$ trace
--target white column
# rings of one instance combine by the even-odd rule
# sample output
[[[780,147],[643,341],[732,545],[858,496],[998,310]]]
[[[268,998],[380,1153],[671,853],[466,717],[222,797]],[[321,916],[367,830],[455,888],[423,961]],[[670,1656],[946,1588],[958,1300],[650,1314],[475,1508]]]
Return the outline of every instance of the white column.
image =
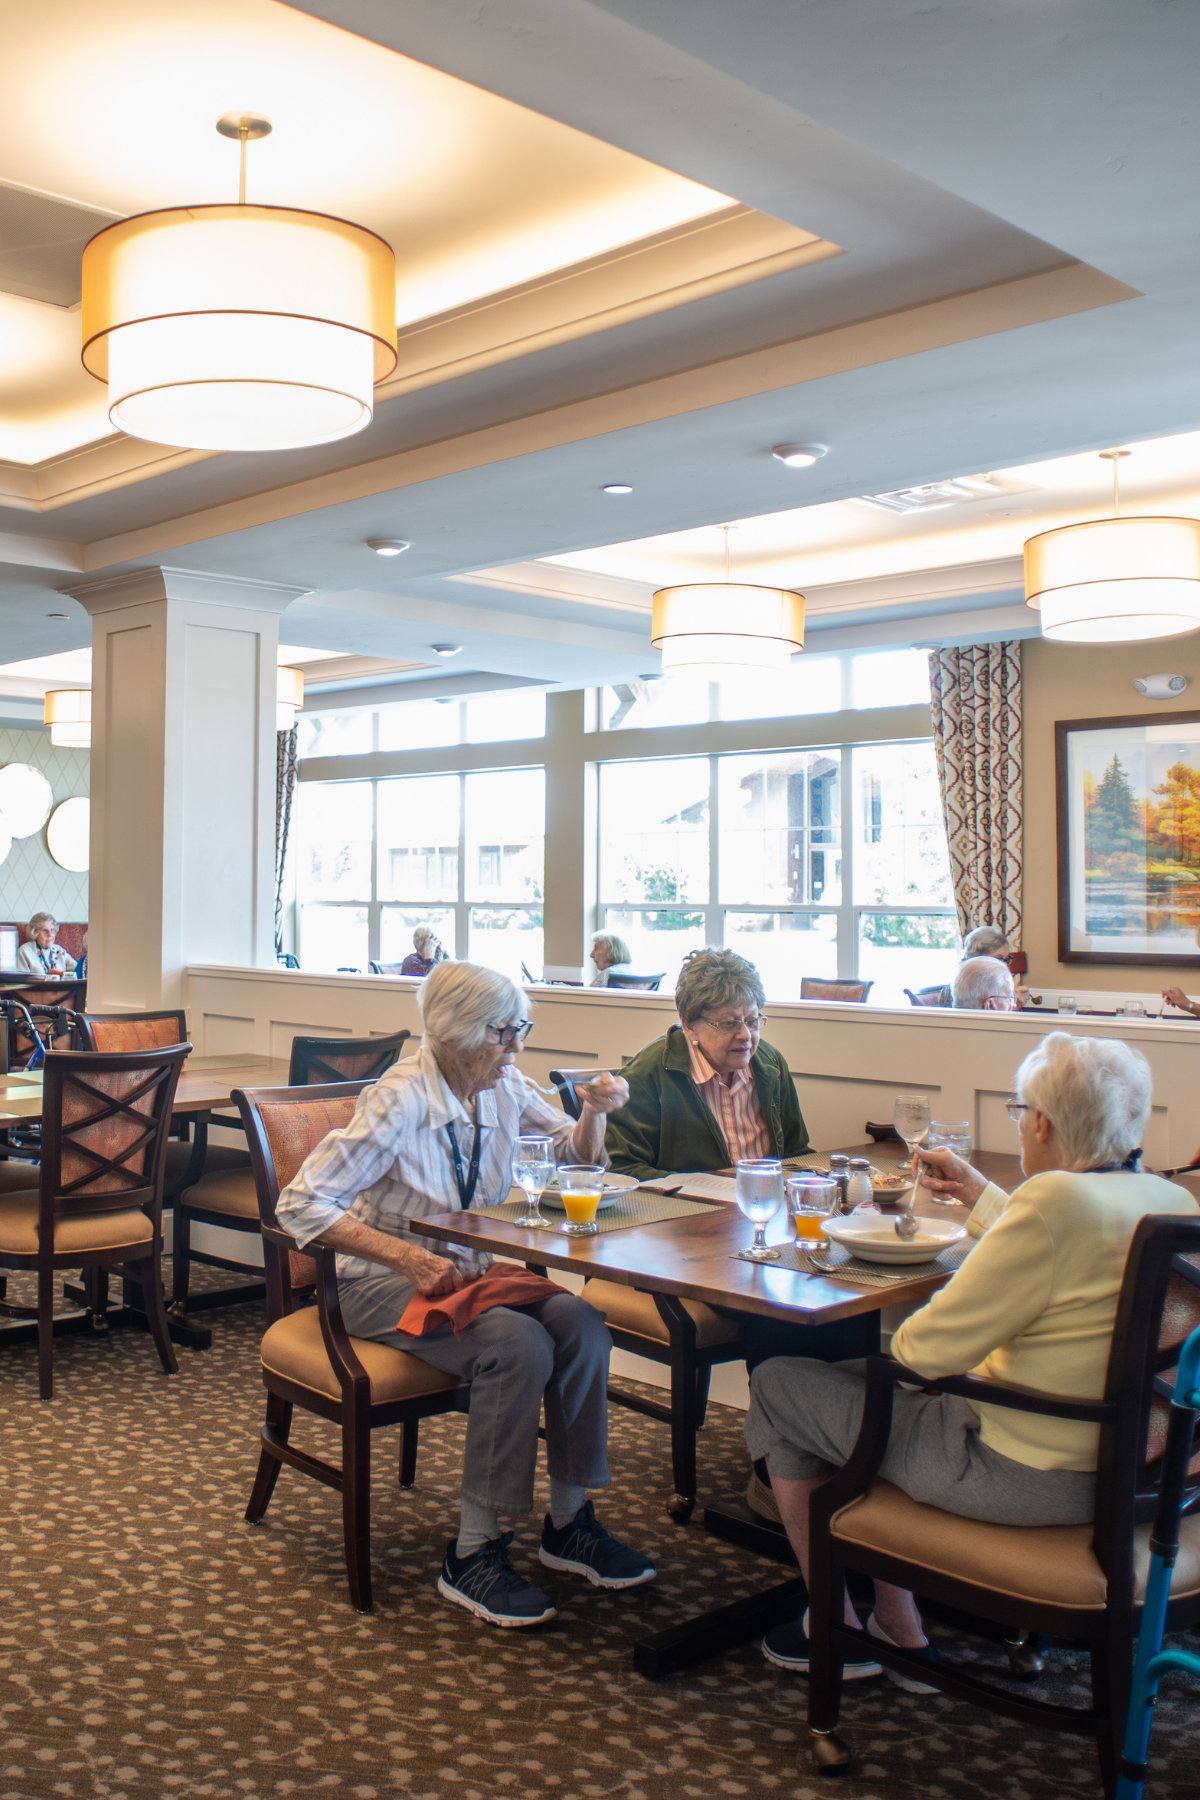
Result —
[[[93,625],[91,871],[89,913],[89,1010],[138,1010],[182,1004],[182,971],[191,961],[268,967],[273,963],[277,617],[304,589],[156,567],[67,589],[89,611]]]

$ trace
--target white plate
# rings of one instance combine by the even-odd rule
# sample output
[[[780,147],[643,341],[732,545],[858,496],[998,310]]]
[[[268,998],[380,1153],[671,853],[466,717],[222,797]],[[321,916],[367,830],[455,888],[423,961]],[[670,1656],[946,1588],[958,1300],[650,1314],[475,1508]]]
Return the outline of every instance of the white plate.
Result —
[[[623,1195],[636,1190],[639,1184],[634,1177],[615,1175],[605,1177],[603,1184],[604,1191],[598,1203],[598,1211],[606,1210],[615,1204],[616,1200]],[[565,1210],[556,1185],[553,1185],[542,1194],[541,1204],[544,1209],[561,1213]]]
[[[865,1261],[898,1264],[927,1262],[948,1246],[962,1240],[966,1235],[966,1227],[949,1220],[921,1219],[919,1236],[904,1240],[895,1234],[893,1215],[851,1215],[827,1220],[825,1228],[829,1237]]]

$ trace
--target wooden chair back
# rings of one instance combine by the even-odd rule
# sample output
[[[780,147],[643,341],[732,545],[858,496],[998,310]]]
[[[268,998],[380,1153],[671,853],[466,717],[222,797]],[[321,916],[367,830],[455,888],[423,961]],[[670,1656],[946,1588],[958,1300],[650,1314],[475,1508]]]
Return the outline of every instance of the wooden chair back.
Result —
[[[651,975],[636,975],[613,970],[609,972],[607,987],[631,990],[657,991],[662,980],[664,972]]]
[[[54,1218],[142,1208],[156,1221],[160,1214],[168,1132],[179,1073],[192,1045],[185,1043],[166,1048],[116,1053],[50,1052],[44,1064],[39,1227],[40,1240],[53,1242]]]
[[[255,1180],[264,1248],[268,1319],[271,1324],[293,1311],[293,1292],[296,1286],[311,1285],[317,1276],[316,1259],[298,1250],[292,1237],[280,1228],[275,1215],[279,1195],[330,1131],[346,1126],[353,1115],[358,1097],[370,1080],[299,1085],[270,1089],[235,1089],[231,1095],[244,1124]]]
[[[187,1037],[186,1016],[183,1010],[167,1010],[104,1015],[80,1014],[78,1025],[85,1049],[97,1052],[108,1053],[163,1047],[184,1043]]]
[[[944,984],[920,989],[913,991],[905,987],[904,991],[913,1006],[920,1007],[951,1007],[953,1003],[950,985]]]
[[[801,1000],[826,1000],[864,1004],[874,983],[870,981],[830,980],[815,978],[802,978],[800,996]]]
[[[302,1037],[293,1038],[289,1072],[289,1087],[339,1082],[366,1082],[376,1080],[396,1062],[411,1034],[407,1029],[390,1035],[357,1039]]]
[[[619,1074],[620,1071],[590,1067],[586,1068],[550,1071],[550,1079],[558,1092],[565,1112],[573,1119],[578,1120],[581,1114],[581,1102],[577,1090],[577,1085],[583,1085],[599,1074]]]

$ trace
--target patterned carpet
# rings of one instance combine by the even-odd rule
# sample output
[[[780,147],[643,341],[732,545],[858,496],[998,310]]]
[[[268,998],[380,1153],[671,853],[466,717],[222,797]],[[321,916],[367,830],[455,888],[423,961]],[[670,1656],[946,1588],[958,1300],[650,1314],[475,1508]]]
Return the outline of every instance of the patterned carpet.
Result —
[[[241,1520],[255,1462],[260,1396],[255,1308],[216,1312],[214,1349],[202,1355],[181,1351],[181,1376],[163,1378],[148,1338],[128,1333],[58,1342],[55,1401],[38,1402],[33,1349],[8,1348],[0,1361],[4,1511],[0,1540],[0,1800],[148,1800],[149,1796],[235,1800],[326,1794],[337,1800],[488,1800],[497,1793],[547,1800],[706,1800],[719,1795],[813,1800],[820,1791],[804,1754],[804,1684],[766,1664],[753,1644],[656,1686],[634,1674],[629,1650],[639,1635],[781,1579],[779,1568],[667,1519],[666,1428],[613,1409],[613,1485],[601,1508],[609,1527],[655,1555],[658,1582],[613,1598],[541,1570],[562,1610],[541,1632],[499,1633],[438,1600],[434,1583],[453,1521],[462,1420],[425,1425],[416,1490],[402,1496],[394,1480],[395,1433],[376,1438],[374,1615],[355,1616],[346,1600],[336,1496],[285,1469],[265,1524],[253,1529]],[[918,1700],[878,1680],[849,1690],[842,1727],[862,1758],[856,1777],[832,1787],[849,1800],[1089,1800],[1101,1790],[1087,1741],[1032,1732],[949,1699]],[[1194,1800],[1200,1735],[1200,1684],[1175,1679],[1157,1712],[1149,1800]],[[735,1494],[746,1478],[738,1413],[715,1407],[701,1439],[701,1490]],[[1082,1699],[1080,1659],[1058,1651],[1047,1688]],[[522,1522],[515,1547],[520,1567],[536,1570],[537,1525]],[[333,1429],[306,1420],[295,1436],[337,1457]],[[994,1661],[987,1645],[959,1639],[955,1651]]]

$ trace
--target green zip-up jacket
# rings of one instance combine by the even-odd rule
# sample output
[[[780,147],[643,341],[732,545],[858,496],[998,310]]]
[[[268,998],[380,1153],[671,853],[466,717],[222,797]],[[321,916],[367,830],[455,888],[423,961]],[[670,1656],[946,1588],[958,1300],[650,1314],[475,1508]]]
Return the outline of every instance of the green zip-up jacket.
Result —
[[[630,1087],[630,1102],[609,1116],[605,1142],[613,1171],[646,1180],[671,1172],[711,1171],[730,1167],[733,1160],[719,1124],[691,1076],[688,1044],[681,1028],[673,1025],[666,1035],[648,1044],[621,1072]],[[774,1154],[782,1158],[805,1153],[810,1142],[788,1066],[779,1052],[761,1039],[751,1062],[759,1102],[771,1132]]]

